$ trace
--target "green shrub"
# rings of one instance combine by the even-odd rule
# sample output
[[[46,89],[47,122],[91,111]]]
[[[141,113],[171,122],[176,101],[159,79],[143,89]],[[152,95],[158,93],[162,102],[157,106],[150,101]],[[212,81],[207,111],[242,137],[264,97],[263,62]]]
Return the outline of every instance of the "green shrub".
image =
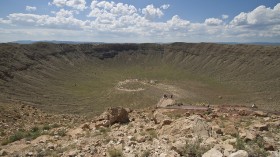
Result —
[[[8,139],[5,140],[0,144],[5,145],[6,145],[15,141],[17,141],[23,139],[26,135],[26,133],[22,131],[20,131],[16,132],[13,136],[12,134]]]
[[[235,147],[237,150],[244,150],[245,148],[245,143],[239,136],[239,134],[236,138],[236,142]]]
[[[36,127],[32,127],[29,131],[25,131],[24,129],[20,129],[12,135],[7,139],[5,140],[0,144],[5,145],[6,145],[13,142],[26,138],[27,140],[31,140],[36,138],[40,136],[42,133],[40,128],[35,126]]]
[[[30,131],[32,132],[36,132],[39,131],[39,128],[35,126],[36,127],[32,127]]]

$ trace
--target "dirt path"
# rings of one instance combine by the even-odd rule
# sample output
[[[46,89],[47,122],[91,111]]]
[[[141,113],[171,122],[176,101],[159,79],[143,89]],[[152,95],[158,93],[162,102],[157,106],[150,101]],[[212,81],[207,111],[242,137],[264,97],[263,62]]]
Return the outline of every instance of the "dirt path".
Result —
[[[153,86],[157,88],[168,92],[171,93],[178,98],[181,98],[185,96],[181,93],[186,93],[186,91],[177,87],[170,85],[160,83]]]

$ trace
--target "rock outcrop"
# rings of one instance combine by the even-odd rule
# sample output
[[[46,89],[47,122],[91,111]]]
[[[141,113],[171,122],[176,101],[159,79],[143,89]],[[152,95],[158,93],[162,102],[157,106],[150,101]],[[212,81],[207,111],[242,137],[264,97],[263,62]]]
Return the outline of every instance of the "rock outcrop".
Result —
[[[129,122],[128,112],[123,108],[119,107],[112,107],[114,108],[109,108],[106,112],[102,113],[96,120],[96,125],[95,125],[97,128],[103,126],[103,127],[107,127],[112,125],[116,123],[125,123]]]
[[[265,156],[275,157],[279,155],[280,143],[279,145],[280,133],[276,131],[280,128],[276,125],[269,125],[269,129],[259,129],[262,127],[255,127],[273,123],[280,120],[280,116],[274,115],[268,119],[264,120],[262,116],[256,116],[251,114],[230,118],[237,115],[230,110],[224,110],[221,112],[215,109],[213,111],[216,116],[213,119],[211,114],[191,113],[188,111],[183,112],[175,117],[170,116],[170,112],[174,113],[177,110],[157,109],[150,109],[134,110],[118,107],[114,108],[110,108],[100,115],[92,120],[83,117],[78,118],[76,123],[70,123],[65,121],[66,124],[53,127],[41,126],[38,124],[44,124],[45,119],[39,119],[36,114],[30,114],[31,110],[23,110],[29,113],[34,121],[30,121],[20,135],[16,130],[10,129],[5,131],[6,136],[1,139],[8,141],[0,147],[0,156],[57,156],[67,157],[76,156],[110,156],[119,155],[133,157],[139,156],[166,157],[194,156],[211,157],[221,157],[225,156],[232,157]],[[52,115],[47,116],[52,120],[61,121],[63,117]],[[13,128],[13,124],[7,123],[10,119],[6,119],[4,123],[0,122],[2,129],[7,124]],[[8,137],[16,137],[11,135],[22,136],[21,138],[10,142]],[[234,131],[226,131],[226,127],[230,128]],[[69,115],[68,118],[74,118]],[[41,116],[44,117],[38,110]],[[38,109],[34,108],[34,111]]]

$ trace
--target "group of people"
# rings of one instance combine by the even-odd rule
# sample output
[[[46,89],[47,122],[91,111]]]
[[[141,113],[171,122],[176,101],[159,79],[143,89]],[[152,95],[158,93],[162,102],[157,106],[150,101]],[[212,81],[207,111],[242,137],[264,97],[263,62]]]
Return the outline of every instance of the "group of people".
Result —
[[[168,98],[168,95],[166,94],[163,95],[164,98]],[[170,98],[173,99],[173,95],[171,93]]]

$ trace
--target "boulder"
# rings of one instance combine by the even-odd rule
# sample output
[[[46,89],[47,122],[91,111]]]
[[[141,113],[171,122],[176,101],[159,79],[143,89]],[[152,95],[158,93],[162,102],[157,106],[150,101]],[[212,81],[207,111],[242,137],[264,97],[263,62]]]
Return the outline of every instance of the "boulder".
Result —
[[[163,119],[162,126],[166,125],[170,125],[172,122],[173,121],[169,119],[165,119],[164,121]]]
[[[110,108],[108,109],[97,118],[95,127],[97,127],[97,128],[101,126],[107,127],[116,123],[125,123],[129,122],[129,119],[127,110],[121,107],[113,107],[115,108]]]
[[[211,133],[211,128],[204,119],[199,116],[190,116],[190,119],[193,120],[193,125],[192,123],[193,129],[192,127],[193,133],[194,135],[198,137],[206,138],[210,137]]]
[[[280,128],[280,121],[277,121],[273,122],[268,123],[272,126],[277,127],[275,128]]]
[[[161,128],[158,133],[161,135],[170,135],[174,136],[177,135],[190,137],[200,137],[206,139],[211,136],[211,128],[204,119],[197,115],[193,115],[187,118],[183,117],[182,117],[173,121],[172,123]]]
[[[84,130],[91,130],[90,125],[87,123],[84,124],[80,127]]]
[[[217,142],[217,140],[215,138],[211,137],[210,137],[207,139],[206,140],[204,143],[204,144],[209,146],[212,145],[216,144]]]
[[[254,128],[260,131],[268,131],[268,124],[256,124],[255,123]]]
[[[0,156],[4,156],[8,155],[7,151],[5,150],[0,150]]]
[[[171,149],[178,153],[178,154],[182,155],[183,154],[186,143],[186,142],[181,141],[177,141],[173,143]]]
[[[280,151],[268,151],[269,154],[268,157],[279,157],[280,155]]]
[[[256,137],[257,137],[255,133],[252,133],[249,131],[246,132],[245,141],[252,141],[256,139]]]
[[[225,127],[223,131],[224,133],[225,134],[230,135],[234,137],[236,137],[238,135],[238,131],[234,125],[229,125]]]
[[[271,138],[265,137],[263,138],[264,142],[264,149],[267,151],[275,151],[275,147],[274,140]]]
[[[30,152],[26,153],[26,156],[29,157],[33,156],[33,152]]]
[[[223,157],[223,154],[218,150],[214,148],[211,149],[202,155],[202,157]]]
[[[267,117],[268,115],[268,114],[262,111],[256,111],[252,114],[258,117]]]
[[[248,153],[246,151],[242,150],[238,150],[238,151],[229,155],[229,157],[248,157]]]
[[[155,111],[153,115],[153,119],[156,124],[162,124],[160,123],[168,125],[166,124],[170,123],[169,124],[171,123],[171,119],[166,115],[165,115],[159,111]]]
[[[218,125],[214,125],[213,127],[212,125],[212,129],[213,133],[222,135],[223,134],[222,130]]]

